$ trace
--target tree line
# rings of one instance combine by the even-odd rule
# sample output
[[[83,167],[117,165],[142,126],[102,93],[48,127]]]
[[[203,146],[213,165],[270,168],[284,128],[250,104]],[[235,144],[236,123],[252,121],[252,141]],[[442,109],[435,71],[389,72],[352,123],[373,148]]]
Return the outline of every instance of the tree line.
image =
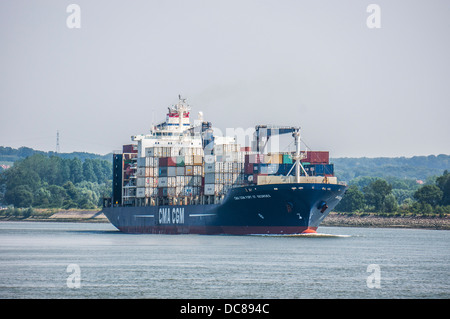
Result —
[[[434,178],[429,178],[425,184],[421,185],[417,184],[415,180],[402,180],[398,178],[390,178],[386,179],[373,177],[359,177],[353,180],[349,183],[349,187],[341,202],[336,206],[335,210],[341,212],[365,212],[388,213],[423,213],[450,214],[450,173],[446,169],[442,175]]]
[[[425,180],[430,176],[441,175],[444,170],[450,168],[450,155],[440,154],[441,155],[417,156],[408,158],[404,157],[400,157],[354,158],[334,158],[330,160],[335,164],[335,175],[341,180],[350,181],[359,177],[369,176],[387,179],[395,177],[402,179],[408,179]]]
[[[18,160],[24,159],[35,154],[39,154],[44,155],[48,157],[56,156],[61,158],[68,159],[78,158],[83,162],[87,159],[101,159],[111,161],[112,156],[111,154],[101,155],[91,153],[83,152],[61,153],[50,151],[48,152],[36,150],[28,147],[21,147],[16,149],[9,147],[0,146],[0,163],[11,165]],[[0,173],[2,170],[0,167]]]
[[[56,156],[47,156],[43,154],[36,153],[21,160],[16,161],[13,166],[0,174],[0,203],[17,207],[54,208],[62,208],[67,209],[72,208],[93,209],[101,205],[102,197],[111,193],[112,164],[105,160],[87,158],[83,161],[78,158],[67,159]]]
[[[87,209],[101,207],[102,196],[110,196],[111,191],[112,165],[110,161],[85,157],[83,161],[79,157],[66,158],[59,156],[33,152],[33,150],[25,148],[13,151],[3,147],[3,153],[11,152],[22,155],[32,154],[25,158],[15,161],[12,167],[0,173],[0,204],[12,205],[16,207],[55,208],[78,208]],[[423,185],[418,184],[415,178],[403,178],[396,176],[384,176],[380,177],[366,176],[358,176],[349,182],[349,189],[335,210],[342,212],[366,212],[389,213],[401,212],[422,213],[450,213],[450,174],[446,169],[440,177],[427,177]],[[415,162],[430,162],[434,165],[443,165],[447,160],[447,156],[433,156],[413,158]],[[383,167],[389,159],[369,159]],[[347,159],[353,161],[357,159]],[[412,159],[403,159],[409,161]]]

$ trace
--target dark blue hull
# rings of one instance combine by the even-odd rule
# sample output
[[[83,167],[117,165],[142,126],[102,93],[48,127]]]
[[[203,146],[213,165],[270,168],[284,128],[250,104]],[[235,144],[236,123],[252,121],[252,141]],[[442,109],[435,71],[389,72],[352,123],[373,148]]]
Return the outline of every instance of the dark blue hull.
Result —
[[[275,184],[239,187],[230,190],[221,204],[125,207],[104,207],[103,212],[112,224],[121,231],[129,233],[205,234],[294,234],[315,231],[321,222],[338,203],[342,197],[347,187],[343,185],[333,184],[291,183],[293,184]]]

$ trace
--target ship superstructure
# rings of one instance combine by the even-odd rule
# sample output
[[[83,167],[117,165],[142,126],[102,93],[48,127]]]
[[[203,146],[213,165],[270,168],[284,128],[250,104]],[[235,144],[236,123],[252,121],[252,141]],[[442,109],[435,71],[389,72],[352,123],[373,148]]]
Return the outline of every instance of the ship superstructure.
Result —
[[[191,108],[180,96],[178,103],[169,108],[165,120],[153,126],[148,134],[132,136],[133,144],[123,146],[123,152],[115,152],[113,159],[113,186],[112,197],[105,199],[103,212],[120,231],[140,233],[191,233],[214,234],[291,233],[314,232],[320,223],[342,197],[347,186],[336,181],[333,164],[329,164],[329,152],[300,151],[300,128],[268,125],[256,125],[252,147],[239,145],[234,137],[215,136],[211,123],[204,121],[201,111],[192,125],[190,120]],[[270,138],[281,134],[292,134],[296,147],[294,152],[279,152],[263,153]]]

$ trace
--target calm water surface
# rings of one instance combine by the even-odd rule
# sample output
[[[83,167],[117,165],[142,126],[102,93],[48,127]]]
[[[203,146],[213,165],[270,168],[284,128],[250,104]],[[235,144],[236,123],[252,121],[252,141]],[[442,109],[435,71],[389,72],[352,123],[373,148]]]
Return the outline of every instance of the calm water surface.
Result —
[[[111,224],[95,223],[20,222],[0,222],[0,298],[450,298],[450,232],[434,230],[319,227],[319,232],[338,236],[308,238],[302,237],[170,235],[137,235],[120,233]],[[75,274],[66,270],[71,263],[79,266],[80,288],[70,288],[66,280]],[[368,288],[367,277],[375,274],[366,270],[372,264],[378,265],[380,288]]]

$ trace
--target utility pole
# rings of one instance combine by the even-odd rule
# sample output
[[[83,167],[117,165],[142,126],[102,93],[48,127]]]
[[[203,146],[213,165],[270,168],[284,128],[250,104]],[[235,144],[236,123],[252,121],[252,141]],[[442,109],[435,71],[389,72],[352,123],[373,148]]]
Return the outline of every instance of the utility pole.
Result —
[[[59,130],[57,130],[56,139],[56,153],[59,153],[60,151],[59,136]]]

